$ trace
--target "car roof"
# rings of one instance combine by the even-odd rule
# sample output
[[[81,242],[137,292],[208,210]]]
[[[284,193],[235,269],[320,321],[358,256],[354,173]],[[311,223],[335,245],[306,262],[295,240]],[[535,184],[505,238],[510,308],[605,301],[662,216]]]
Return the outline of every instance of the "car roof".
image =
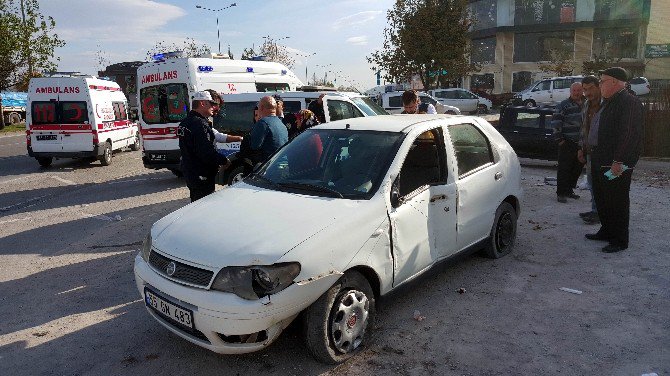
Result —
[[[352,118],[330,122],[319,125],[313,128],[320,129],[346,129],[368,131],[376,131],[399,132],[408,133],[415,127],[427,122],[438,119],[454,119],[453,123],[461,123],[465,120],[471,118],[470,116],[450,115],[438,115],[416,114],[405,114],[403,115],[385,115],[362,117]]]
[[[224,100],[235,101],[235,99],[247,100],[250,99],[259,99],[265,96],[279,95],[284,100],[288,99],[309,98],[317,99],[322,94],[329,96],[338,96],[350,98],[363,97],[368,97],[365,95],[353,92],[322,91],[309,92],[299,91],[286,91],[284,92],[261,92],[245,93],[223,94]]]

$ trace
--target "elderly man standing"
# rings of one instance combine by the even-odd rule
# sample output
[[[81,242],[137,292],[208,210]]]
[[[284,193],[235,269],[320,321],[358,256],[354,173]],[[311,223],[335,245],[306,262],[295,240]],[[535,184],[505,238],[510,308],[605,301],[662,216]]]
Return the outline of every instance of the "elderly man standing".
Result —
[[[554,133],[559,146],[558,150],[557,187],[556,193],[558,202],[566,203],[568,198],[578,199],[580,197],[573,192],[584,165],[578,158],[577,153],[579,149],[578,145],[582,119],[581,114],[583,102],[583,91],[581,82],[574,82],[570,88],[570,97],[558,104],[552,118],[552,124],[554,128]]]
[[[270,96],[266,96],[260,99],[258,109],[260,120],[253,126],[249,136],[250,140],[249,144],[251,149],[260,151],[261,160],[254,161],[255,163],[259,162],[263,162],[269,158],[274,152],[288,142],[288,132],[286,127],[276,115],[277,107],[276,100]]]
[[[644,115],[643,106],[639,99],[628,92],[625,86],[629,74],[621,67],[611,67],[601,72],[600,89],[604,103],[597,129],[591,128],[589,137],[594,136],[597,140],[597,145],[591,147],[592,159],[593,191],[601,224],[600,230],[593,234],[586,234],[586,239],[608,241],[608,245],[601,250],[607,253],[617,252],[627,249],[629,244],[629,219],[630,201],[629,196],[632,171],[640,156]]]

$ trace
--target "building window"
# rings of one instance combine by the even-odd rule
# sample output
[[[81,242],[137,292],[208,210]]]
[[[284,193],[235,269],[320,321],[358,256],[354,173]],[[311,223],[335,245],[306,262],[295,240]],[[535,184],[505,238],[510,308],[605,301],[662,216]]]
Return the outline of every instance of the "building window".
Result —
[[[489,38],[477,39],[473,39],[472,41],[471,60],[473,63],[477,63],[485,65],[488,64],[495,64],[496,37],[491,37]]]
[[[474,19],[473,30],[479,30],[497,27],[497,0],[479,0],[471,3],[470,6],[471,13]]]
[[[515,63],[520,62],[532,62],[547,61],[551,60],[557,56],[573,56],[574,46],[574,31],[566,31],[564,32],[524,33],[515,33],[514,42],[514,55],[513,60]]]
[[[575,0],[515,0],[515,12],[514,21],[515,25],[528,25],[543,24],[568,23],[575,22]]]
[[[512,81],[512,91],[517,92],[521,91],[531,85],[532,81],[532,72],[528,71],[522,71],[518,72],[514,72],[512,76],[513,76]]]
[[[598,21],[603,20],[611,20],[628,19],[643,18],[645,13],[644,8],[644,4],[647,0],[595,0],[595,7],[594,20]]]
[[[472,74],[471,79],[470,90],[476,93],[491,93],[494,88],[494,73],[488,73],[486,74]]]
[[[603,58],[636,58],[638,46],[638,31],[634,28],[619,28],[617,29],[595,29],[593,39],[593,50],[594,58],[597,56]]]

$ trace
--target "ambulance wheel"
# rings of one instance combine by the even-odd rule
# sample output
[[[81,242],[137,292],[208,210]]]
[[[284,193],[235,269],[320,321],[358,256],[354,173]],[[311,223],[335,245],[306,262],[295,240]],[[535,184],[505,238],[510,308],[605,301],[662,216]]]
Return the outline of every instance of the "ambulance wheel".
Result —
[[[110,142],[106,142],[103,147],[103,149],[102,153],[99,157],[100,162],[103,166],[107,166],[111,164],[112,156],[112,150]]]
[[[42,168],[49,168],[53,161],[53,158],[51,157],[36,157],[36,159]]]
[[[130,145],[130,150],[134,151],[138,151],[140,148],[140,137],[139,133],[136,133],[134,143]]]
[[[228,175],[227,183],[229,186],[243,180],[244,176],[244,166],[239,166],[230,172]]]

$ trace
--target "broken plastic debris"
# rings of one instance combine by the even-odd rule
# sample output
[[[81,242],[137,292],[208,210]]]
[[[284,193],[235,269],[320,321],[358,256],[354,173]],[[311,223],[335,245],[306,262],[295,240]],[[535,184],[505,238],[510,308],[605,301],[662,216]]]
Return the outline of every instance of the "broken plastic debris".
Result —
[[[461,287],[462,288],[459,288],[455,291],[458,292],[460,294],[464,294],[466,291],[466,289],[465,289]]]
[[[413,316],[413,318],[417,321],[423,321],[425,318],[425,316],[422,316],[419,310],[415,310]]]
[[[559,290],[560,290],[571,293],[576,294],[582,294],[582,291],[574,289],[563,287],[559,288]]]
[[[114,219],[117,221],[121,221],[122,219],[120,215],[115,215]]]

